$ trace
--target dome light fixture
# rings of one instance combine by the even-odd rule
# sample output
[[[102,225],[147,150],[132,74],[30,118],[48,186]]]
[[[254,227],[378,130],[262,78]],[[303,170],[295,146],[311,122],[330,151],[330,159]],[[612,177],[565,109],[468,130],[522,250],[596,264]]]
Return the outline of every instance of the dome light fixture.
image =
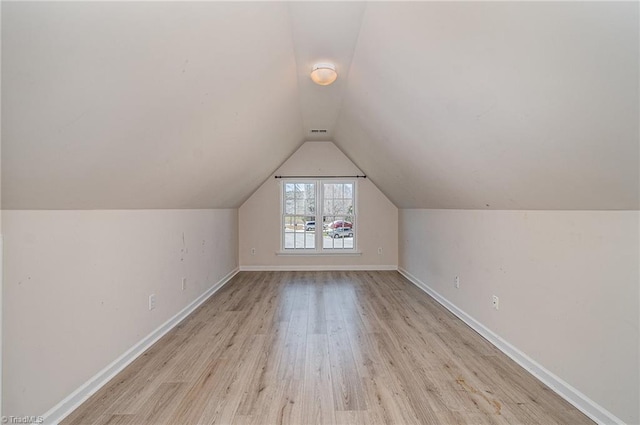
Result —
[[[328,63],[318,63],[313,66],[311,74],[310,73],[311,78],[316,84],[324,86],[332,84],[337,78],[337,73],[335,69],[335,65]]]

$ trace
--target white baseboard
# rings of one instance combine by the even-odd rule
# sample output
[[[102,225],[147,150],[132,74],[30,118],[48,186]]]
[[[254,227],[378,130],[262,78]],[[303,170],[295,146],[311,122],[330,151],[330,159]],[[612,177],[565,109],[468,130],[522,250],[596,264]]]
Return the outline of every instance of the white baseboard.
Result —
[[[67,397],[43,415],[44,424],[56,425],[72,412],[150,347],[185,318],[234,277],[240,270],[235,268],[205,292],[174,316],[137,343],[126,352],[86,382]]]
[[[475,319],[460,309],[405,269],[399,267],[398,271],[412,283],[425,292],[463,321],[497,348],[529,372],[535,377],[598,424],[624,424],[624,422],[566,382],[548,370]]]
[[[381,271],[398,270],[398,265],[348,265],[344,266],[340,265],[276,265],[278,266],[270,265],[259,265],[257,266],[240,266],[240,271]]]

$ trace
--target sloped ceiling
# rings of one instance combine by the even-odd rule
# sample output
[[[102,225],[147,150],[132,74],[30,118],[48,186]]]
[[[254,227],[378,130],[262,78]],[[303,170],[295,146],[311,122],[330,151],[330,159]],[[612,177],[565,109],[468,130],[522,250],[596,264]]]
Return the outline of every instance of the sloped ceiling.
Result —
[[[576,2],[530,2],[460,3],[432,2],[428,3],[370,3],[363,18],[358,44],[352,63],[348,88],[335,133],[336,144],[362,168],[397,206],[407,208],[544,209],[638,209],[639,118],[638,99],[638,3]]]
[[[207,208],[237,207],[306,140],[313,140],[310,128],[328,129],[325,138],[334,141],[398,207],[410,208],[555,209],[638,209],[639,186],[638,95],[638,3],[573,2],[410,2],[336,3],[74,2],[4,3],[2,9],[2,206],[6,209]],[[315,86],[307,77],[313,62],[334,61],[340,76],[330,87]]]
[[[41,2],[37,3],[4,3],[2,14],[3,94],[2,182],[3,208],[54,209],[185,208],[236,207],[304,141],[289,7],[282,3],[126,2]]]

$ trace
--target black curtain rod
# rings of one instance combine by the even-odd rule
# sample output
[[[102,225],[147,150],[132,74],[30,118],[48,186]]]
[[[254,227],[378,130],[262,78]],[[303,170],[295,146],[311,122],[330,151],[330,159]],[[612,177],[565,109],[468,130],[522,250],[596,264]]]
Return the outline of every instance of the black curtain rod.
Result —
[[[275,177],[276,179],[289,178],[320,178],[318,179],[327,178],[365,178],[368,176],[364,175],[340,176],[288,176],[276,175]]]

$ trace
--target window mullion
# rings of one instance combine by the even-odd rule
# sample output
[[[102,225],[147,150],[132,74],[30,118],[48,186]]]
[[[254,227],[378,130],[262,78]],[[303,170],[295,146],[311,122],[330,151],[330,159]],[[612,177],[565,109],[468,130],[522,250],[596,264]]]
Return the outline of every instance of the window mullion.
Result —
[[[322,250],[323,238],[323,207],[322,184],[322,180],[315,180],[316,192],[316,215],[315,222],[316,224],[315,229],[316,233],[315,242],[315,250],[319,252]]]

